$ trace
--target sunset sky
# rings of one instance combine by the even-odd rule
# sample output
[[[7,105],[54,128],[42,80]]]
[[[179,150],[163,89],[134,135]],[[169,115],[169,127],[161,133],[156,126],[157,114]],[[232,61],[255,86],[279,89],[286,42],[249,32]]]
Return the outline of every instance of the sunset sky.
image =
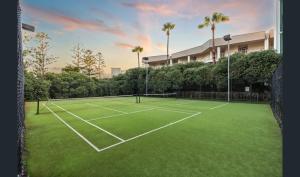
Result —
[[[137,66],[137,58],[136,54],[131,52],[132,47],[138,45],[142,46],[145,49],[141,56],[146,56],[166,54],[166,34],[161,30],[163,23],[170,22],[177,24],[175,28],[171,33],[170,38],[170,53],[175,52],[200,45],[208,40],[211,36],[210,28],[198,30],[196,25],[200,24],[205,16],[210,15],[214,12],[221,12],[230,17],[230,21],[217,26],[216,31],[216,37],[220,37],[229,33],[232,35],[264,30],[267,30],[274,27],[275,0],[167,0],[163,1],[159,0],[135,1],[125,0],[22,0],[22,7],[23,12],[22,17],[23,23],[27,23],[35,26],[38,32],[47,32],[51,38],[51,54],[58,56],[58,61],[48,68],[52,71],[60,71],[61,68],[72,61],[71,54],[71,49],[75,44],[80,43],[83,47],[102,52],[106,63],[106,73],[110,73],[110,67],[119,67],[126,69]]]

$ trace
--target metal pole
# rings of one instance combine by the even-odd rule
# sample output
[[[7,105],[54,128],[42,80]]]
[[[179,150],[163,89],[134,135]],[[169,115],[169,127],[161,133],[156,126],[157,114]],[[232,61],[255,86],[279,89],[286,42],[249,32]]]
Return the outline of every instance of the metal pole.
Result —
[[[39,103],[40,99],[38,97],[37,102],[37,110],[36,114],[39,114]]]
[[[148,93],[148,63],[147,61],[146,72],[146,97]]]
[[[230,102],[230,48],[229,39],[228,42],[228,102]]]

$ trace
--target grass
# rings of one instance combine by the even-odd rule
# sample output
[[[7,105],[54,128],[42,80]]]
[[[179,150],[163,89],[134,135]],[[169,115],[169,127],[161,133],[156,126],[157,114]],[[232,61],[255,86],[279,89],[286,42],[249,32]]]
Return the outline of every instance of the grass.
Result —
[[[151,176],[160,177],[195,177],[282,177],[282,139],[280,130],[268,104],[229,103],[210,101],[202,101],[178,99],[158,98],[142,98],[140,104],[135,104],[135,98],[130,97],[122,98],[108,98],[65,100],[48,102],[41,110],[39,115],[35,115],[36,103],[26,103],[26,145],[27,151],[25,158],[30,177],[70,176],[109,177],[146,177]],[[47,107],[51,110],[66,123],[92,143],[99,150],[120,142],[117,138],[97,128],[98,127],[126,141],[115,146],[99,152],[76,134],[49,111]]]

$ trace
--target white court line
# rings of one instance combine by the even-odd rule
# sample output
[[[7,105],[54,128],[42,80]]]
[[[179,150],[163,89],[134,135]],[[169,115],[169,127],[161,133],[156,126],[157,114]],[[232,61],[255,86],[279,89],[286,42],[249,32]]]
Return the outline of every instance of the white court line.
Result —
[[[177,109],[173,107],[161,107],[164,106],[168,106],[166,105],[158,106],[150,105],[146,104],[148,105],[141,105],[134,103],[127,103],[119,102],[117,103],[129,106],[132,105],[139,106],[147,108],[147,107],[150,108],[161,108],[162,111],[164,109],[166,111],[175,112],[187,114],[193,114],[199,111],[200,110],[187,110],[186,112],[186,108],[185,110],[181,109]],[[211,108],[209,107],[200,107],[203,108]],[[187,112],[188,111],[193,111],[191,112]],[[88,104],[90,103],[85,103]]]
[[[43,103],[44,107],[45,107],[59,120],[74,132],[88,144],[97,151],[99,152],[100,149],[99,149],[92,143],[88,140],[82,135],[78,132],[72,127],[67,123],[59,116],[54,112],[47,106],[44,104]]]
[[[114,144],[103,148],[98,150],[98,152],[100,152],[111,148],[124,143],[130,141],[141,137],[151,133],[155,132],[159,130],[170,126],[183,121],[187,119],[191,118],[197,115],[201,114],[201,112],[198,112],[194,114],[184,118],[178,120],[165,125],[155,129],[149,131],[133,137],[125,140],[125,141],[117,143]]]
[[[127,115],[125,114],[114,114],[114,115],[99,117],[97,118],[87,119],[87,121],[91,121],[100,119],[104,119],[108,118],[115,117],[123,115]]]
[[[104,106],[99,105],[90,103],[84,103],[92,106],[94,106],[101,107],[105,109],[115,111],[120,113],[127,114],[127,112],[122,111],[110,108],[108,108]]]
[[[148,111],[156,109],[157,108],[149,108],[151,109],[147,109],[135,111],[129,112],[128,114],[138,113],[141,112]]]
[[[179,106],[183,105],[187,105],[196,103],[194,102],[186,102],[184,103],[180,103],[174,104]],[[206,109],[211,107],[209,107],[197,106],[197,108],[201,108]]]
[[[209,109],[214,109],[228,105],[230,103],[226,103],[213,107],[212,107]]]
[[[108,118],[115,117],[119,116],[124,115],[132,114],[142,112],[153,110],[156,108],[152,108],[150,109],[139,110],[137,111],[129,112],[125,114],[126,113],[122,114],[118,114],[107,116],[96,118],[92,119],[88,119],[87,121],[91,121],[96,120]]]
[[[69,111],[53,103],[50,104],[52,104],[63,110],[73,116],[90,125],[100,130],[101,130],[106,133],[112,136],[121,141],[125,141],[125,140],[117,136],[110,132],[109,132],[106,130],[94,124],[93,124],[86,120],[82,118],[77,115],[76,115]]]
[[[189,114],[193,114],[196,112],[190,112],[182,111],[177,109],[175,110],[171,108],[173,107],[165,107],[157,106],[153,106],[153,108],[157,108],[155,109],[160,110],[167,111],[180,113]]]

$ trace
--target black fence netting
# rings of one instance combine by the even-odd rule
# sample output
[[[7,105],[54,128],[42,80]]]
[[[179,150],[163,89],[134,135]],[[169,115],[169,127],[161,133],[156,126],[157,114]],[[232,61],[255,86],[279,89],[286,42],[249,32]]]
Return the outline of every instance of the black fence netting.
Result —
[[[282,62],[278,67],[273,74],[272,78],[271,89],[271,107],[274,115],[278,122],[280,127],[282,128],[282,122],[284,114],[283,109],[283,67]]]
[[[177,94],[177,97],[180,98],[198,99],[209,100],[227,100],[228,96],[228,93],[226,92],[210,92],[190,91],[182,91]],[[259,93],[255,92],[230,92],[230,100],[233,101],[242,101],[259,103],[260,102],[268,102],[270,99],[270,93],[268,92]]]
[[[17,69],[17,120],[17,171],[18,169],[17,176],[21,177],[26,176],[23,163],[22,162],[22,155],[24,147],[24,74],[23,69],[22,50],[22,46],[21,25],[21,10],[20,5],[18,0],[17,9],[17,60],[17,64],[18,62]]]

